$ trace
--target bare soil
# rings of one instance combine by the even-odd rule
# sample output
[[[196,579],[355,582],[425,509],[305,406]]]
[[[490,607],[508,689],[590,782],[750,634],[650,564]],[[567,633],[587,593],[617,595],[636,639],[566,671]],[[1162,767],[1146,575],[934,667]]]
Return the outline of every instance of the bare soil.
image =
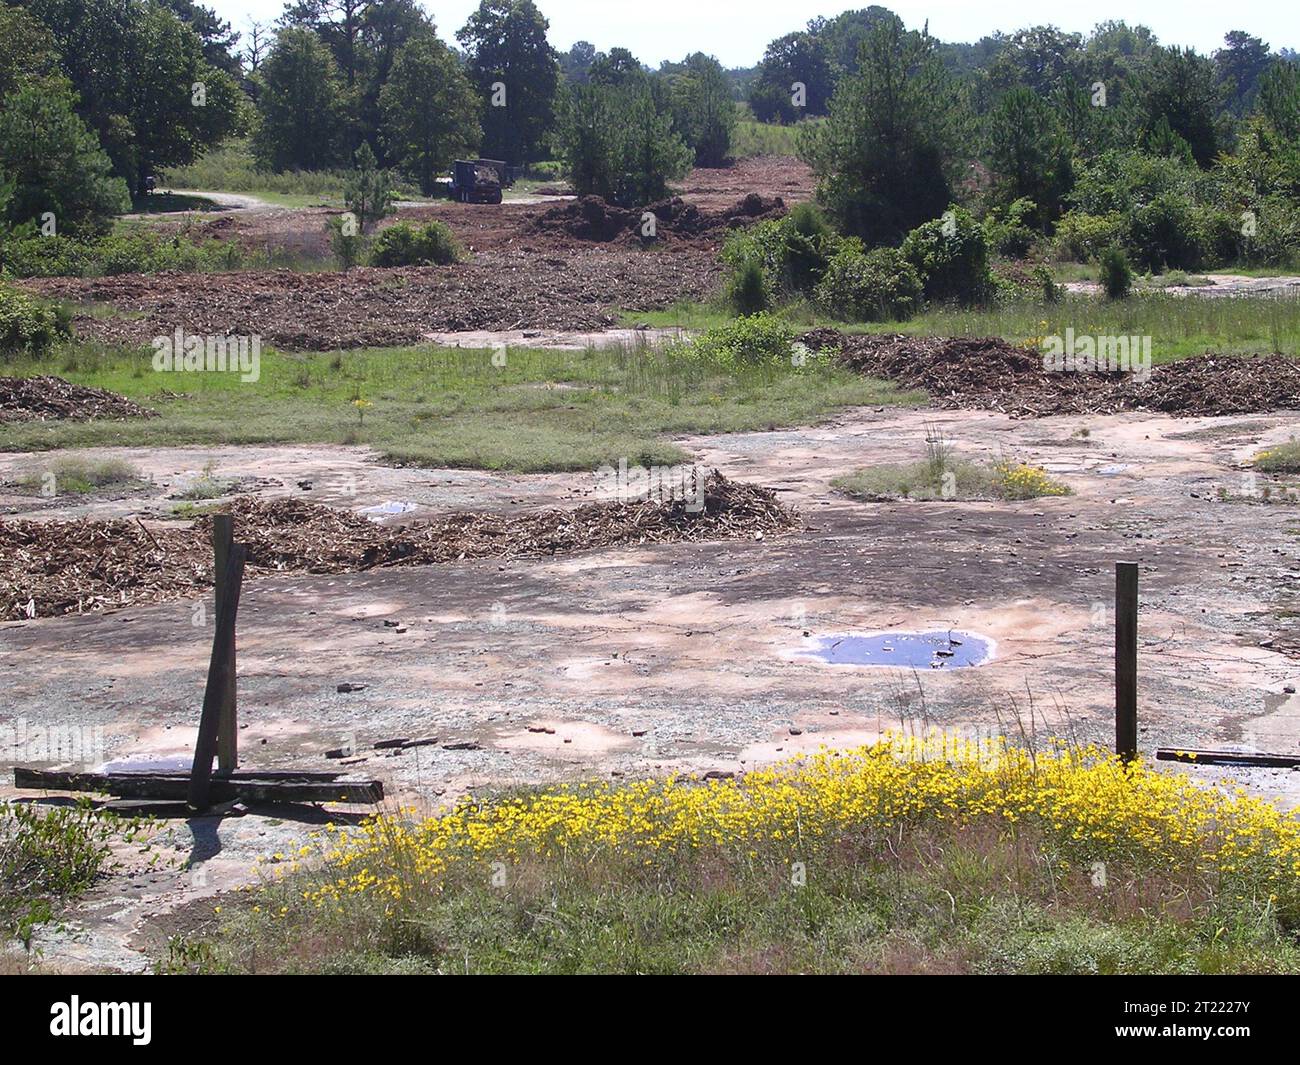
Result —
[[[77,304],[108,303],[123,313],[118,316],[79,314],[73,321],[79,336],[140,345],[179,326],[199,334],[256,335],[283,349],[314,350],[417,343],[428,333],[479,330],[596,330],[616,324],[619,310],[648,311],[709,296],[722,276],[715,254],[730,227],[784,211],[775,198],[790,202],[812,196],[812,172],[796,159],[768,157],[745,160],[726,170],[692,171],[677,200],[660,204],[664,238],[644,248],[619,211],[619,240],[596,236],[566,222],[571,203],[468,205],[448,201],[400,208],[396,219],[445,220],[470,254],[469,261],[447,267],[302,273],[280,270],[203,274],[126,275],[94,279],[38,279],[22,283],[30,290]],[[205,222],[162,221],[159,225],[187,225],[196,235],[238,242],[247,248],[319,258],[328,256],[325,224],[337,208],[231,210]]]

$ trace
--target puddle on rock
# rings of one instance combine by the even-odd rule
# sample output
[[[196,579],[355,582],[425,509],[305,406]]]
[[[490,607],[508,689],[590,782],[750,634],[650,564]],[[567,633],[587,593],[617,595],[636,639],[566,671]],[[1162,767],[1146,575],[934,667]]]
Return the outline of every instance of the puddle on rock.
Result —
[[[375,519],[403,514],[416,509],[416,504],[406,501],[387,501],[381,504],[360,509],[359,513]]]
[[[898,632],[820,637],[816,646],[804,653],[832,664],[928,669],[962,668],[983,665],[992,658],[994,643],[992,639],[956,630],[939,630],[926,632]]]
[[[179,755],[152,759],[146,758],[134,759],[130,758],[107,762],[100,767],[99,771],[105,773],[158,773],[189,772],[193,767],[193,755]]]

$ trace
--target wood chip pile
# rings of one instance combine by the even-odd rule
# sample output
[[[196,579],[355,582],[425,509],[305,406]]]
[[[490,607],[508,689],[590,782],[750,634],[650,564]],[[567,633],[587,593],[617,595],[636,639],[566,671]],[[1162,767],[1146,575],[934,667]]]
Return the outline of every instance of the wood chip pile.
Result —
[[[705,478],[702,510],[692,511],[682,500],[590,503],[569,511],[551,510],[512,516],[490,513],[460,513],[430,521],[397,526],[380,526],[357,514],[297,499],[238,499],[232,506],[237,540],[249,546],[249,578],[268,573],[332,573],[477,559],[542,557],[584,550],[666,542],[755,539],[799,526],[798,514],[780,504],[769,489],[730,481],[715,470]],[[197,594],[212,586],[209,516],[186,528],[153,528],[129,520],[0,521],[0,619],[9,620],[89,612],[135,603],[157,602]]]
[[[0,422],[58,419],[81,420],[101,419],[116,420],[127,418],[156,416],[156,412],[149,410],[118,394],[102,389],[75,385],[57,376],[43,375],[30,377],[0,377]]]
[[[1101,414],[1143,410],[1186,416],[1228,415],[1300,408],[1300,361],[1280,355],[1226,356],[1209,353],[1155,366],[1145,382],[1127,373],[1054,372],[1044,369],[1041,353],[990,337],[926,337],[895,335],[846,335],[820,328],[802,338],[812,349],[836,349],[844,362],[858,372],[927,391],[935,404],[950,408],[999,410],[1014,416],[1041,416],[1070,413]]]

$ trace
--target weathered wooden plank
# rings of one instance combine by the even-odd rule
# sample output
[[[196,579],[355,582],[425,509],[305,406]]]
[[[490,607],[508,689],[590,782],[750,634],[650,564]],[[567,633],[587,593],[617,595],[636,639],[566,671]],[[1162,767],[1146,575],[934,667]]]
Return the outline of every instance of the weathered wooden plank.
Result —
[[[238,763],[237,748],[238,744],[237,709],[237,685],[233,680],[236,676],[236,636],[232,634],[229,644],[226,668],[233,681],[224,689],[217,734],[218,772],[227,775],[235,771]],[[233,517],[227,513],[218,513],[213,516],[212,537],[214,562],[215,616],[219,618],[226,589],[224,577],[228,571],[230,555],[233,544]]]
[[[235,677],[232,671],[235,628],[247,550],[244,545],[234,544],[230,550],[229,561],[225,572],[221,606],[217,619],[188,795],[189,804],[197,809],[205,808],[209,800],[209,790],[220,722],[227,690],[235,685]]]
[[[1118,562],[1115,567],[1116,584],[1115,607],[1115,709],[1116,752],[1125,762],[1136,760],[1138,751],[1137,698],[1138,673],[1137,644],[1138,610],[1138,563]]]
[[[246,777],[215,777],[209,781],[208,802],[234,799],[273,802],[320,802],[377,803],[383,799],[383,784],[377,780],[304,780]],[[19,788],[97,792],[127,798],[188,799],[190,779],[183,775],[128,773],[81,773],[23,767],[14,768],[14,785]]]
[[[1232,765],[1283,768],[1292,768],[1300,766],[1300,755],[1293,755],[1270,753],[1241,752],[1222,750],[1207,750],[1172,748],[1157,748],[1155,755],[1157,760],[1175,761],[1189,764],[1210,765]]]

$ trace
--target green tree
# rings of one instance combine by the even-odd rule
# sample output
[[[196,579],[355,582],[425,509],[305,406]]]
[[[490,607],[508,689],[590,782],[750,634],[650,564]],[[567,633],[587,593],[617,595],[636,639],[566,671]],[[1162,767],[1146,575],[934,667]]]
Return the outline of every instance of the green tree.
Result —
[[[359,43],[369,0],[298,0],[286,4],[280,25],[287,28],[311,30],[329,48],[345,84],[350,88],[355,86],[362,72],[363,56]]]
[[[260,123],[253,137],[253,151],[261,164],[275,170],[324,168],[338,164],[342,155],[340,142],[346,128],[347,104],[332,55],[313,32],[303,29],[283,29],[260,71],[262,88],[258,100]]]
[[[435,38],[421,37],[406,44],[398,54],[380,97],[382,139],[391,158],[419,179],[421,190],[427,195],[434,191],[436,175],[457,157],[474,149],[482,135],[478,122],[479,106],[474,91],[452,51]]]
[[[1224,36],[1225,47],[1213,53],[1213,61],[1219,79],[1227,91],[1229,108],[1234,115],[1243,115],[1249,112],[1258,89],[1258,83],[1272,63],[1268,45],[1259,38],[1235,29]]]
[[[624,206],[641,206],[663,198],[667,192],[667,182],[682,177],[691,165],[692,153],[672,127],[671,117],[659,110],[647,83],[616,87],[590,83],[570,85],[561,128],[561,142],[569,178],[579,195],[597,195]]]
[[[558,58],[546,39],[549,23],[531,0],[484,0],[455,36],[467,52],[469,75],[480,95],[484,153],[516,165],[535,159],[547,133],[554,123],[559,73]]]
[[[748,98],[755,117],[762,121],[794,122],[807,115],[825,115],[833,87],[832,68],[823,38],[806,31],[788,34],[773,41],[767,46],[756,77],[751,85]],[[794,87],[797,83],[804,86],[803,107],[795,105]]]
[[[1203,167],[1211,163],[1219,149],[1219,136],[1216,127],[1219,95],[1213,62],[1190,51],[1174,47],[1156,50],[1144,74],[1139,105],[1140,136],[1144,138],[1162,131],[1161,118],[1166,121],[1170,130],[1187,142],[1197,163]]]
[[[381,219],[394,212],[392,183],[388,172],[380,168],[375,154],[368,144],[363,142],[354,154],[355,169],[351,173],[344,189],[344,200],[347,207],[356,217],[363,232],[368,232]]]
[[[862,237],[867,244],[895,244],[918,224],[939,215],[951,200],[948,170],[958,108],[958,99],[936,53],[936,42],[925,32],[908,32],[898,19],[878,22],[863,43],[859,73],[843,79],[832,98],[828,120],[803,132],[799,150],[818,176],[818,198],[844,232]]]
[[[594,83],[611,86],[619,86],[634,82],[644,82],[647,76],[646,70],[629,49],[616,46],[607,53],[597,53],[593,59],[587,72],[587,79]]]
[[[1275,62],[1261,80],[1256,105],[1257,110],[1279,134],[1293,142],[1300,141],[1300,64],[1280,60]]]
[[[20,81],[58,77],[60,71],[58,47],[53,36],[45,26],[23,8],[0,5],[0,41],[22,42],[22,46],[0,49],[0,100],[17,88]]]
[[[72,95],[65,89],[56,90],[47,85],[25,85],[6,96],[0,116],[0,174],[7,174],[12,190],[4,215],[11,224],[42,223],[47,212],[53,215],[57,233],[70,236],[93,235],[106,231],[113,216],[130,208],[130,198],[124,181],[113,175],[111,162],[84,121],[74,112]]]
[[[616,202],[629,206],[641,206],[663,199],[668,193],[668,181],[680,179],[689,169],[693,154],[690,148],[671,127],[671,117],[660,112],[648,87],[634,85],[618,91],[623,101],[619,121],[620,138],[619,169],[615,196]]]
[[[736,123],[736,105],[726,73],[715,58],[696,53],[687,58],[684,71],[671,79],[670,100],[674,126],[684,140],[694,151],[696,164],[705,167],[719,167],[725,164],[730,148],[731,137]]]
[[[232,77],[205,60],[202,39],[172,12],[153,0],[29,0],[28,9],[46,25],[58,45],[62,67],[76,94],[78,112],[97,133],[117,172],[140,193],[147,175],[159,169],[189,163],[236,128],[241,119],[241,95]]]
[[[1026,197],[1039,207],[1040,216],[1037,220],[1040,225],[1058,213],[1061,200],[1070,187],[1070,157],[1063,130],[1051,104],[1040,95],[1025,87],[1018,87],[1006,92],[988,119],[989,160],[999,179],[1003,202],[1010,203]]]

